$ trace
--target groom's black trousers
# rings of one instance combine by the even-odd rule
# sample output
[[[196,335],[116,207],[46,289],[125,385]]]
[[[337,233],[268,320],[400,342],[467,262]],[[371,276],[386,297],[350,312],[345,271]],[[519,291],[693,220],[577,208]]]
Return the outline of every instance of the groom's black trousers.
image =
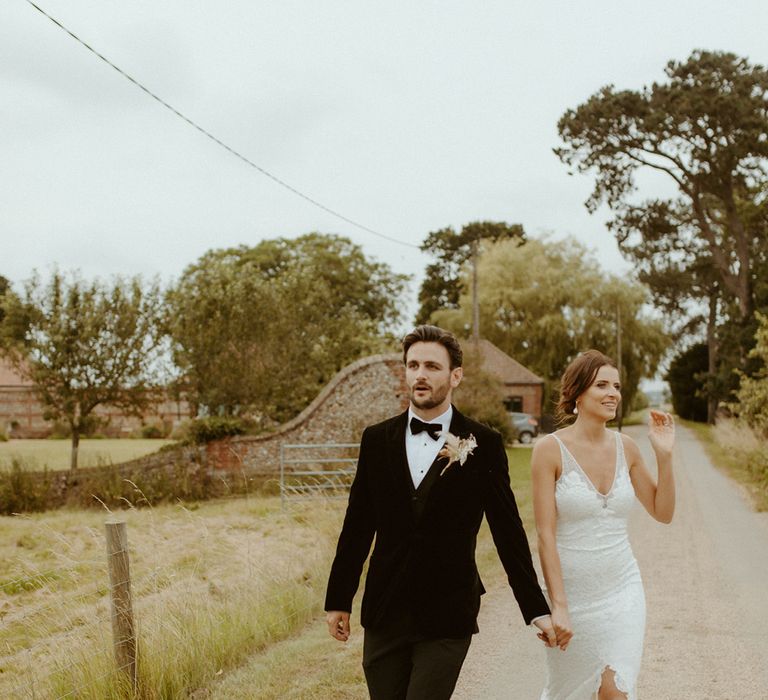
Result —
[[[471,636],[458,639],[428,639],[416,632],[409,620],[405,619],[388,625],[386,629],[364,630],[363,667],[371,700],[448,700],[452,694],[471,641]]]

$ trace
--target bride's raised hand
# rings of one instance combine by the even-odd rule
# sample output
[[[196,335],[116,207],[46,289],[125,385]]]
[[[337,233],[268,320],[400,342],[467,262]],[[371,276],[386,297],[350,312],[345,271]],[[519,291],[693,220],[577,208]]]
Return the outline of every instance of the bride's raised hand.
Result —
[[[673,417],[668,413],[651,409],[649,419],[649,438],[655,452],[659,452],[671,454],[674,446],[675,432],[675,427]]]

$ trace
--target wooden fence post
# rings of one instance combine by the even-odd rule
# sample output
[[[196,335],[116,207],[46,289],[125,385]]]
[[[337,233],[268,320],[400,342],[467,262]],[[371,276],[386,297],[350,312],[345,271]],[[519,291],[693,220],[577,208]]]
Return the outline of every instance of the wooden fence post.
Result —
[[[114,651],[118,670],[128,674],[132,687],[136,689],[136,640],[131,598],[127,530],[126,522],[107,521],[105,525],[111,598],[111,615]]]

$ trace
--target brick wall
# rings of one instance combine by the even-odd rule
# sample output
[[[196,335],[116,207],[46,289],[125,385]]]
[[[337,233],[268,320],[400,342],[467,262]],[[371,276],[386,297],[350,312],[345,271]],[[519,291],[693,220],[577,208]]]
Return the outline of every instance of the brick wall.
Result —
[[[256,474],[273,474],[279,470],[281,444],[334,443],[357,443],[365,426],[378,422],[404,410],[409,405],[401,354],[368,356],[348,366],[336,375],[309,406],[293,420],[285,424],[276,432],[260,436],[240,436],[212,442],[200,449],[199,458],[207,469],[235,471],[243,469]],[[155,454],[126,463],[126,467],[158,468],[178,461],[184,450],[180,448]]]

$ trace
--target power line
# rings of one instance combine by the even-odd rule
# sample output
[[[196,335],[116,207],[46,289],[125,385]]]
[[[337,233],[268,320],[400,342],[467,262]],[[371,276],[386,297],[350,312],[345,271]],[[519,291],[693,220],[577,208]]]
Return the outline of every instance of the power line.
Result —
[[[60,22],[30,0],[25,1],[92,53],[152,98],[205,136],[230,153],[279,185],[308,202],[343,221],[377,237],[411,248],[420,249],[420,246],[403,241],[381,233],[355,221],[332,209],[300,191],[255,163],[186,116],[167,102],[146,87],[80,38]]]

